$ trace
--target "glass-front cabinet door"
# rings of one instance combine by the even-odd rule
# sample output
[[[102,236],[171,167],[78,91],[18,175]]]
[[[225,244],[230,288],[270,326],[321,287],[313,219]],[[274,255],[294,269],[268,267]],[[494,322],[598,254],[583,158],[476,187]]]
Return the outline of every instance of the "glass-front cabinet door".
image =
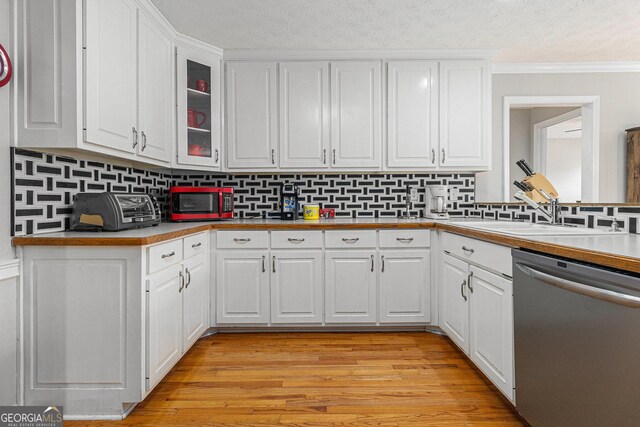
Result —
[[[221,160],[220,146],[221,142],[220,109],[221,96],[220,91],[220,58],[213,54],[208,55],[200,50],[177,46],[177,119],[178,139],[177,166],[198,166],[216,170],[220,168]]]

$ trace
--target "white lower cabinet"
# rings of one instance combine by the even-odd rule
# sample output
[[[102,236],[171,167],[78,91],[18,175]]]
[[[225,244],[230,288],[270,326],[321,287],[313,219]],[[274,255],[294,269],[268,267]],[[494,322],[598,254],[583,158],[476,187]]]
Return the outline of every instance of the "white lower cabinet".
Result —
[[[268,324],[270,319],[269,303],[270,299],[269,282],[270,274],[267,270],[268,250],[224,250],[217,253],[216,278],[217,282],[217,324],[239,323],[260,324]]]
[[[380,251],[380,296],[379,300],[380,312],[380,323],[426,322],[430,322],[430,258],[428,249],[422,250],[412,250]]]
[[[187,351],[200,337],[207,330],[208,318],[208,306],[209,268],[208,259],[204,253],[184,262],[184,266],[185,286],[183,298],[183,351]]]
[[[514,400],[513,298],[512,281],[504,277],[463,261],[445,253],[442,258],[440,304],[440,326],[447,334],[471,359],[476,365],[510,400]]]
[[[377,322],[376,301],[376,281],[377,275],[375,267],[376,250],[361,251],[357,250],[347,251],[326,251],[325,256],[325,319],[326,323],[373,323]]]
[[[147,354],[147,389],[151,389],[174,365],[180,358],[182,354],[182,334],[181,327],[183,310],[182,309],[183,300],[181,295],[184,283],[182,266],[169,268],[148,278],[148,331]]]
[[[271,323],[321,323],[323,319],[323,295],[322,250],[307,251],[303,250],[299,251],[271,251],[271,267],[272,271],[271,290]]]
[[[441,315],[440,325],[450,338],[455,343],[467,354],[469,351],[469,319],[468,298],[465,293],[466,291],[467,276],[469,265],[449,255],[444,254],[442,259],[441,268],[440,317]]]
[[[470,270],[471,281],[470,286],[471,294],[469,299],[470,305],[470,355],[475,364],[480,368],[506,396],[513,400],[514,372],[514,360],[513,347],[514,343],[513,316],[513,286],[512,281],[471,265]]]

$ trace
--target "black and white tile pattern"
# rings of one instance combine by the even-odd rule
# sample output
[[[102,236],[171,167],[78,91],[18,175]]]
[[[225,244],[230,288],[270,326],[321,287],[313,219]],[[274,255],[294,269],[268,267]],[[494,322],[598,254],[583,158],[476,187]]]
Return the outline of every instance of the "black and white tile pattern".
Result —
[[[420,216],[425,206],[424,186],[430,184],[448,184],[458,195],[450,199],[449,210],[452,217],[472,217],[503,220],[518,220],[545,222],[544,218],[527,206],[510,204],[496,205],[474,203],[475,175],[471,173],[377,174],[285,174],[272,175],[250,174],[245,175],[203,174],[178,175],[124,167],[19,149],[12,149],[13,197],[13,235],[35,234],[68,229],[73,197],[78,191],[98,192],[107,191],[149,193],[157,198],[165,216],[168,208],[168,190],[171,185],[210,186],[234,186],[236,218],[276,217],[280,184],[285,181],[299,184],[302,192],[301,202],[319,204],[323,207],[335,209],[338,217],[395,217],[404,212],[406,186],[418,187],[419,201],[413,204],[412,215]],[[640,233],[640,207],[622,206],[562,206],[563,222],[583,227],[609,228],[614,216],[622,228],[632,233]]]

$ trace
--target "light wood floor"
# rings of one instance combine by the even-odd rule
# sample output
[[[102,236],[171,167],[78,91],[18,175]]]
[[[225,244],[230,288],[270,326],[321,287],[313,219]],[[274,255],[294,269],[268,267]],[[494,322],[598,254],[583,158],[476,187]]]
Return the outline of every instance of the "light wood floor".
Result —
[[[146,425],[150,426],[251,425],[278,425],[319,426],[333,425],[372,426],[484,425],[519,426],[523,425],[496,390],[483,379],[445,337],[426,333],[294,333],[222,334],[201,339],[143,402],[137,406],[128,418],[120,422],[66,422],[64,426],[93,426]]]

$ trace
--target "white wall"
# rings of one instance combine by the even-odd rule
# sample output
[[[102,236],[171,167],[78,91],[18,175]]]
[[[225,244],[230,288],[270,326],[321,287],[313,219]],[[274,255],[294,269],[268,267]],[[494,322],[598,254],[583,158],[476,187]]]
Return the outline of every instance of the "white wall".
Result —
[[[494,74],[492,80],[492,103],[493,171],[476,174],[476,201],[502,201],[502,169],[503,143],[502,139],[503,123],[503,96],[562,96],[595,95],[600,96],[601,103],[600,140],[600,181],[599,190],[601,202],[624,202],[626,192],[626,150],[625,129],[640,125],[640,73],[562,73],[558,74]]]
[[[11,208],[10,145],[10,98],[11,84],[0,88],[0,207],[0,250],[0,260],[10,259],[15,257],[14,251],[10,243],[11,217]],[[11,14],[10,0],[0,0],[0,42],[8,52],[11,58],[14,57],[10,40]]]
[[[510,178],[509,182],[518,181],[522,181],[526,175],[515,164],[515,162],[521,159],[524,159],[531,164],[533,159],[532,138],[531,115],[531,109],[512,109],[510,112],[510,151],[509,155],[512,160],[512,166],[510,169]],[[514,193],[517,191],[514,186]]]
[[[581,170],[581,160],[582,138],[547,138],[546,161],[546,176],[558,191],[561,202],[575,202],[582,199]]]

